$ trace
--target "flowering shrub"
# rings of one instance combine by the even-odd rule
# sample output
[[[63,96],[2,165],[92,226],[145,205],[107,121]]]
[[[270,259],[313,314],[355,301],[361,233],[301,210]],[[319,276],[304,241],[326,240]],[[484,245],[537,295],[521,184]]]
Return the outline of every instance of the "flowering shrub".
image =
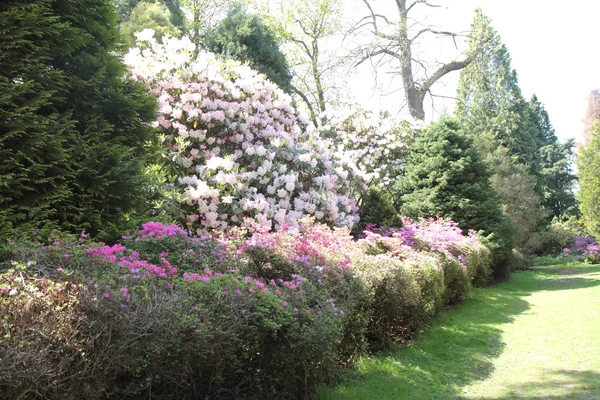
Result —
[[[590,236],[573,236],[574,250],[577,255],[584,260],[593,264],[597,264],[600,263],[600,245],[596,241],[594,237]]]
[[[210,396],[238,398],[250,393],[261,398],[300,398],[332,374],[341,353],[338,344],[344,334],[350,301],[339,297],[360,289],[345,267],[304,269],[310,278],[295,274],[283,279],[267,280],[244,274],[243,251],[229,253],[225,243],[208,238],[191,237],[183,229],[150,222],[121,242],[110,246],[81,239],[56,241],[47,246],[13,244],[11,257],[29,260],[19,271],[10,270],[0,277],[0,311],[4,317],[1,333],[12,339],[0,341],[0,353],[7,355],[0,364],[0,390],[16,399],[27,387],[47,398],[88,398],[121,397],[131,395],[156,398]],[[28,318],[38,318],[40,337],[36,340],[18,334],[22,322]],[[70,291],[68,296],[51,292],[53,302],[37,295],[48,285]],[[53,322],[44,307],[73,309],[59,321]],[[12,338],[29,342],[24,351],[4,351],[8,346],[18,348]],[[56,352],[45,351],[48,337],[56,336]],[[312,238],[331,231],[319,224],[312,229]],[[13,310],[17,297],[31,306],[26,310]],[[57,354],[72,354],[73,361],[55,361]],[[315,254],[309,247],[298,246],[305,254]],[[72,371],[86,371],[72,380]],[[64,382],[60,388],[52,386],[55,381]]]
[[[358,220],[356,203],[350,197],[348,180],[352,178],[353,169],[351,164],[337,162],[328,143],[319,139],[303,114],[297,115],[289,96],[247,66],[229,60],[223,61],[202,51],[196,59],[192,59],[193,45],[187,38],[179,39],[165,38],[162,45],[153,40],[151,29],[140,34],[140,48],[132,49],[125,59],[135,76],[147,82],[159,101],[159,116],[156,123],[163,135],[162,144],[168,154],[168,163],[184,192],[184,201],[190,208],[188,223],[202,232],[211,229],[223,230],[229,226],[257,224],[269,230],[288,224],[296,225],[299,218],[309,214],[330,225],[351,227]]]
[[[367,252],[401,254],[406,251],[408,247],[412,247],[416,250],[435,253],[442,256],[445,261],[444,265],[449,263],[459,266],[465,275],[466,280],[480,286],[489,283],[491,273],[490,268],[490,251],[481,241],[477,234],[471,230],[466,236],[455,222],[441,218],[428,220],[422,219],[417,223],[407,218],[403,218],[403,228],[391,228],[368,226],[363,237],[359,242]]]
[[[253,235],[245,235],[242,228],[218,239],[193,236],[177,226],[151,222],[112,245],[92,242],[84,237],[50,237],[48,245],[12,243],[8,249],[13,264],[0,267],[0,355],[0,390],[9,400],[31,392],[48,399],[110,398],[247,398],[308,398],[317,384],[332,379],[336,364],[350,362],[371,343],[374,347],[392,340],[404,340],[425,327],[444,306],[463,298],[456,294],[468,291],[474,261],[478,256],[486,269],[485,248],[474,235],[463,236],[451,222],[439,220],[413,222],[405,219],[403,229],[370,229],[360,241],[354,241],[347,228],[332,228],[305,217],[294,226],[272,232],[253,228]]]

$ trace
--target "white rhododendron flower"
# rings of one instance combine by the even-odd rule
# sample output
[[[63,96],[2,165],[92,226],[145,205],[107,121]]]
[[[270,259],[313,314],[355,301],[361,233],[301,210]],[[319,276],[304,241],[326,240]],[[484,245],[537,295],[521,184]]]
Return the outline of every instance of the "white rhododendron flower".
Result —
[[[234,226],[260,226],[264,229],[274,229],[283,226],[296,227],[300,218],[310,215],[332,226],[351,226],[358,221],[356,202],[350,197],[360,173],[350,156],[343,161],[332,142],[321,139],[307,116],[295,110],[291,98],[270,81],[247,66],[229,60],[224,61],[202,51],[193,59],[194,48],[189,39],[163,38],[163,44],[157,43],[149,32],[141,31],[139,48],[133,49],[124,57],[134,76],[146,82],[159,101],[159,114],[154,125],[160,129],[166,156],[172,163],[164,165],[171,170],[170,176],[181,176],[176,183],[181,187],[184,208],[195,218],[188,218],[200,232]]]

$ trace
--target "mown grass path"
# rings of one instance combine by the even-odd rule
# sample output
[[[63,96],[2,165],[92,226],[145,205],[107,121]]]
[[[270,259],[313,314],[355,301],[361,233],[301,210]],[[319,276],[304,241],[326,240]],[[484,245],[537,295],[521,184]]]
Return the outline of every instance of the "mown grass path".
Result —
[[[387,353],[364,359],[357,365],[357,377],[337,387],[323,389],[317,398],[321,400],[340,399],[557,399],[600,399],[600,266],[566,265],[549,267],[537,267],[533,270],[516,273],[509,282],[476,291],[466,303],[444,313],[429,331],[424,333],[414,344],[399,346]]]

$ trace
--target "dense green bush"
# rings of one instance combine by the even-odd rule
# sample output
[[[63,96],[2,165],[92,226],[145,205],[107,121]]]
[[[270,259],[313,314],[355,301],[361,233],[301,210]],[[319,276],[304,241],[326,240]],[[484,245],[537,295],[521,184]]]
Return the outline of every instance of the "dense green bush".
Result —
[[[474,146],[473,139],[466,135],[457,121],[446,118],[430,125],[416,140],[407,157],[405,178],[400,185],[400,191],[405,194],[401,197],[401,214],[411,217],[430,217],[441,216],[455,221],[465,231],[470,229],[483,232],[487,239],[486,245],[493,251],[493,275],[495,279],[507,279],[510,272],[510,255],[513,246],[511,236],[511,222],[502,211],[499,197],[493,190],[490,183],[491,174],[481,155]]]
[[[445,304],[449,305],[453,305],[461,303],[468,298],[470,292],[472,279],[468,271],[463,264],[452,258],[440,255],[440,261],[442,266],[444,278],[444,287],[445,287],[443,299]]]
[[[0,297],[0,307],[3,317],[1,348],[4,362],[0,366],[0,389],[6,398],[17,398],[29,392],[29,397],[73,399],[130,398],[171,398],[192,399],[213,396],[220,398],[237,398],[252,393],[254,398],[304,398],[335,364],[336,345],[343,320],[333,313],[334,305],[315,293],[315,289],[304,284],[304,298],[285,308],[280,297],[272,293],[255,295],[248,290],[259,288],[237,275],[224,275],[207,282],[191,281],[169,288],[165,285],[129,282],[128,293],[137,293],[128,304],[110,291],[110,298],[103,294],[105,288],[87,285],[68,276],[56,276],[52,279],[41,279],[23,265],[3,274],[0,282],[7,295]]]
[[[75,231],[102,232],[113,239],[123,230],[132,214],[144,212],[147,203],[143,196],[146,180],[143,174],[146,142],[152,137],[152,129],[148,124],[154,116],[156,102],[142,85],[126,77],[126,68],[114,51],[118,35],[112,3],[102,0],[79,0],[22,2],[13,0],[0,4],[0,137],[0,239],[14,238],[35,228],[58,228]]]
[[[285,56],[281,51],[274,34],[266,23],[257,15],[249,14],[244,8],[243,3],[237,3],[231,7],[226,16],[213,30],[209,31],[205,39],[205,45],[206,49],[216,54],[220,54],[248,64],[250,67],[263,74],[285,92],[291,92],[291,85],[292,77]]]
[[[372,185],[366,193],[360,207],[360,218],[359,223],[355,225],[354,232],[361,233],[369,224],[374,225],[388,227],[402,227],[402,220],[393,203],[392,196],[388,193]]]

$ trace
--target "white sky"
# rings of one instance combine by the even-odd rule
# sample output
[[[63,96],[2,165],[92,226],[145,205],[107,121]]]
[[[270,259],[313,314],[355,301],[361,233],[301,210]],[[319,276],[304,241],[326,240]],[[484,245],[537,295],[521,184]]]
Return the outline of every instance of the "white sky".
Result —
[[[476,8],[480,8],[492,20],[492,24],[509,50],[512,60],[512,66],[518,73],[520,86],[526,100],[535,93],[544,105],[560,139],[581,137],[582,122],[587,106],[587,95],[592,89],[600,88],[600,54],[597,37],[600,37],[600,0],[573,0],[569,1],[547,0],[429,0],[435,4],[443,4],[445,8],[432,9],[423,7],[428,13],[427,20],[432,24],[457,31],[468,30]],[[368,78],[371,68],[365,65],[360,68],[357,81],[352,85],[355,96],[373,106],[377,98],[381,106],[391,108],[390,104],[399,103],[401,92],[382,98],[373,91],[372,80]],[[454,97],[459,73],[452,72],[435,89],[437,93]],[[457,50],[452,48],[451,43],[445,43],[446,50],[441,50],[439,43],[432,42],[426,50],[432,54],[442,54],[457,55]],[[375,0],[375,4],[390,15],[396,15],[393,0]],[[434,108],[438,112],[452,112],[453,106],[451,101],[436,100]],[[390,89],[399,89],[401,82],[397,80]],[[435,114],[429,105],[428,109],[430,116]]]

